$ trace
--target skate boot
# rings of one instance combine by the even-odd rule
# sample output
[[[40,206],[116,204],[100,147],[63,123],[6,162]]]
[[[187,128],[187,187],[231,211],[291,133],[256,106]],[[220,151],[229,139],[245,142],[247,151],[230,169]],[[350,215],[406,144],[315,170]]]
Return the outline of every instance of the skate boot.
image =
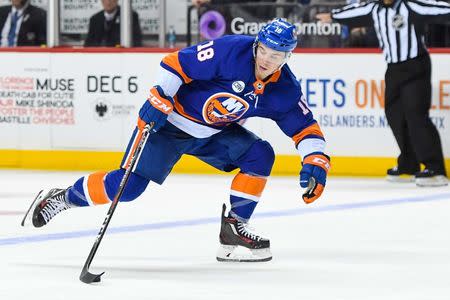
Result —
[[[219,237],[220,241],[220,246],[216,257],[218,261],[254,262],[268,261],[272,259],[272,255],[270,251],[270,242],[268,239],[261,237],[250,231],[250,229],[247,223],[242,222],[230,216],[225,217],[226,204],[223,204],[221,223],[221,228]]]
[[[61,189],[55,188],[48,191],[41,191],[37,196],[26,213],[22,221],[21,226],[27,226],[31,224],[35,227],[41,227],[45,225],[56,215],[62,211],[71,208],[70,204],[66,200],[66,196],[65,196],[67,189]]]
[[[448,184],[448,180],[446,176],[441,173],[439,173],[429,169],[424,169],[423,171],[416,173],[416,185],[420,187],[432,187],[447,186]]]
[[[387,170],[387,175],[386,180],[392,182],[414,182],[414,173],[410,173],[402,171],[399,170],[398,167],[394,167],[392,168]]]

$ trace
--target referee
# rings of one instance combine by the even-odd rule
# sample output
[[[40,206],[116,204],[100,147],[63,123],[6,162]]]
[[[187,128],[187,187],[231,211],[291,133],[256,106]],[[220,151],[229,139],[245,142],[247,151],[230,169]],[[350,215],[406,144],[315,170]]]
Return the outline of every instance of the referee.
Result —
[[[373,26],[376,32],[378,40],[388,66],[385,76],[385,111],[388,123],[392,130],[401,152],[397,161],[398,165],[387,171],[387,179],[391,181],[413,181],[414,175],[417,186],[443,186],[448,184],[439,133],[429,117],[429,110],[431,106],[431,64],[429,55],[424,42],[424,25],[429,22],[444,21],[450,21],[450,5],[444,1],[421,0],[370,0],[364,3],[348,5],[342,8],[333,10],[331,14],[327,13],[315,16],[322,22],[329,22],[333,20],[349,26]],[[424,164],[426,168],[420,172],[420,164]]]

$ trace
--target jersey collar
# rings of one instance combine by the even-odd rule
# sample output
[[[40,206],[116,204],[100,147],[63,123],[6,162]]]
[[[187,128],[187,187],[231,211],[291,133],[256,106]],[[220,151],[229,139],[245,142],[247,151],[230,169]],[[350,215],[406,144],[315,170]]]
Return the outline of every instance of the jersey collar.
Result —
[[[272,74],[268,79],[264,81],[257,79],[253,84],[255,94],[263,94],[266,84],[270,83],[271,82],[277,82],[279,79],[281,75],[281,70],[278,70]]]

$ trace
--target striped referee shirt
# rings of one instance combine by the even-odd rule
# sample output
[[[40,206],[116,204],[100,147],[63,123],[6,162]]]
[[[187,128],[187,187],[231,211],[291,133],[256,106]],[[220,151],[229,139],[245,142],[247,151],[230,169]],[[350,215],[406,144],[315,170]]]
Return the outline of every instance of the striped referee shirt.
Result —
[[[385,59],[387,63],[396,63],[405,61],[428,53],[424,43],[424,25],[429,22],[444,21],[442,22],[450,21],[450,5],[444,1],[424,0],[394,0],[394,3],[388,7],[384,5],[381,0],[370,0],[366,2],[349,5],[342,8],[333,10],[331,14],[333,20],[346,25],[358,27],[365,26],[373,26],[376,32],[380,47],[383,51]]]

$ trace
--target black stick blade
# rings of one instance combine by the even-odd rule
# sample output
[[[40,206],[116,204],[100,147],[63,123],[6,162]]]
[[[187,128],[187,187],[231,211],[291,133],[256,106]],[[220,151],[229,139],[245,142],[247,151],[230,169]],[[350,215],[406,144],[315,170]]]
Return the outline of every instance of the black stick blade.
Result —
[[[101,277],[105,272],[100,273],[102,274],[94,274],[90,273],[87,269],[83,269],[80,275],[79,279],[83,282],[87,284],[89,284],[95,282],[99,282],[101,281]]]

